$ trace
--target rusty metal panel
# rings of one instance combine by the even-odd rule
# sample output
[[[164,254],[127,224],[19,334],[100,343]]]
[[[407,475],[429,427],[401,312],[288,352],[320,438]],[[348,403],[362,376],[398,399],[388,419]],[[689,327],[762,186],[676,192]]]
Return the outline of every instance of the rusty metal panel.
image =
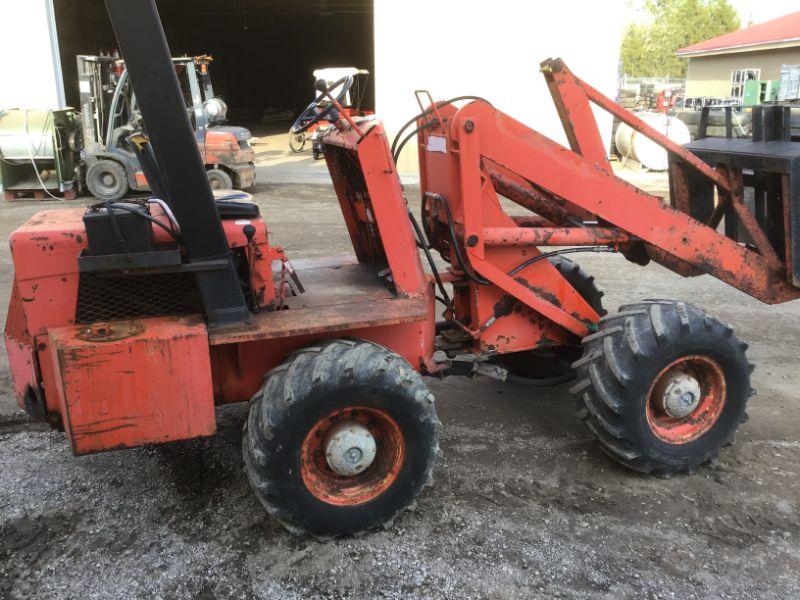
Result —
[[[254,316],[251,324],[245,327],[220,329],[213,331],[210,338],[210,344],[214,346],[309,335],[320,335],[335,332],[341,335],[352,335],[353,330],[407,323],[427,321],[433,329],[432,313],[428,309],[430,295],[405,298],[398,298],[371,300],[358,300],[354,302],[308,308],[260,313]]]
[[[49,336],[57,382],[63,401],[63,423],[73,452],[78,455],[119,448],[124,448],[212,435],[216,430],[210,359],[207,331],[201,319],[196,316],[179,319],[163,318],[96,324],[90,327],[65,327],[51,330]]]
[[[388,264],[397,293],[411,296],[424,294],[428,281],[422,266],[408,214],[407,204],[382,125],[377,121],[364,133],[353,124],[328,130],[322,138],[326,147],[325,156],[349,234],[360,262],[377,266],[379,271]]]
[[[12,291],[12,295],[7,315],[5,330],[5,342],[9,366],[12,375],[14,394],[19,406],[30,414],[29,399],[30,391],[37,392],[39,388],[33,341],[26,328],[25,315],[15,279]],[[43,419],[43,415],[30,415]]]

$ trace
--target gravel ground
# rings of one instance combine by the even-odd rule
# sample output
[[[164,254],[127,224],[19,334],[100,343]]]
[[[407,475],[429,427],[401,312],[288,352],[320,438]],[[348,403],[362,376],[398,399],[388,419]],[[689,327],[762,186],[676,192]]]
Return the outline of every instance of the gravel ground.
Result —
[[[390,530],[328,541],[290,535],[266,515],[251,492],[242,470],[240,440],[246,406],[231,406],[218,410],[219,434],[212,438],[75,458],[62,435],[27,424],[11,405],[7,365],[0,364],[0,598],[390,598],[727,598],[790,599],[800,597],[800,433],[800,373],[800,302],[769,308],[708,277],[686,281],[657,266],[639,268],[616,256],[585,256],[579,260],[605,290],[607,308],[645,297],[679,298],[696,303],[735,326],[758,366],[753,379],[758,391],[736,444],[722,451],[719,460],[691,476],[657,479],[628,472],[604,457],[577,419],[565,386],[548,389],[520,388],[483,379],[429,380],[445,428],[435,486],[422,494],[415,512],[402,515]],[[330,191],[322,186],[260,186],[258,197],[278,241],[296,257],[347,251],[347,238]],[[41,206],[30,204],[5,205],[0,216],[0,236],[4,236]],[[8,296],[10,278],[7,249],[2,249],[1,296]]]

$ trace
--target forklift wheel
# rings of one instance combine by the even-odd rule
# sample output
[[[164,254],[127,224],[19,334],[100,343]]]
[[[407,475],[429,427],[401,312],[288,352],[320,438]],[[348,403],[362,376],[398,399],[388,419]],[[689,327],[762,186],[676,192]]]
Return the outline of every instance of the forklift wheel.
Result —
[[[233,189],[233,182],[231,176],[223,170],[219,169],[209,169],[207,172],[207,176],[209,180],[212,190],[228,190]]]
[[[129,191],[129,186],[125,169],[122,165],[112,160],[101,160],[89,166],[86,176],[86,184],[91,194],[99,200],[106,201],[117,201],[122,199]]]
[[[293,532],[327,536],[347,534],[380,526],[388,527],[403,510],[412,506],[421,488],[432,483],[432,469],[439,452],[438,437],[441,426],[435,413],[434,400],[419,374],[401,356],[370,342],[351,340],[333,340],[293,353],[283,364],[268,374],[262,387],[252,400],[243,442],[246,470],[254,491],[268,512]]]
[[[583,357],[575,363],[579,382],[570,390],[579,397],[579,406],[585,422],[605,453],[624,465],[637,471],[665,476],[680,472],[691,472],[715,457],[722,446],[732,442],[739,424],[746,419],[746,404],[753,392],[750,386],[750,375],[753,369],[746,356],[747,345],[735,336],[731,328],[692,305],[682,302],[653,300],[622,307],[619,313],[601,320],[599,331],[583,339]]]

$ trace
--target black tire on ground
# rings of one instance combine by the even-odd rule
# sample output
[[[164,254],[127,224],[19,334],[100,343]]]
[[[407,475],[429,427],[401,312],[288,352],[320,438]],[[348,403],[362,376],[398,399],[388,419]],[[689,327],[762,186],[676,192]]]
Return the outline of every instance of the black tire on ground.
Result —
[[[105,159],[92,164],[88,169],[86,176],[86,184],[91,194],[96,198],[103,201],[117,201],[122,199],[129,191],[129,186],[125,168],[119,163],[110,159]]]
[[[232,177],[227,172],[221,169],[212,169],[207,170],[207,176],[209,180],[212,190],[225,190],[234,189]]]
[[[573,365],[577,372],[577,383],[570,391],[578,397],[579,413],[605,453],[622,464],[636,471],[664,476],[680,472],[693,472],[699,466],[716,457],[720,448],[733,441],[737,428],[746,418],[746,403],[753,393],[749,383],[753,367],[746,358],[747,345],[736,337],[730,327],[691,304],[665,300],[651,300],[621,307],[618,313],[601,320],[599,331],[583,339],[583,357]],[[670,413],[664,408],[671,380],[689,374],[699,383],[699,393],[687,395],[678,388],[675,398],[686,399],[686,415]],[[692,401],[699,402],[692,410]]]
[[[433,466],[439,454],[439,433],[441,426],[434,409],[434,399],[418,373],[400,356],[377,344],[358,340],[330,340],[294,353],[267,375],[260,391],[252,399],[243,441],[245,466],[252,487],[267,511],[293,532],[327,536],[342,535],[381,526],[388,527],[401,512],[412,507],[420,490],[431,483]],[[332,470],[317,439],[328,439],[332,423],[359,419],[375,436],[377,451],[373,462],[357,475],[345,477]],[[398,436],[390,442],[385,427]]]
[[[509,369],[509,382],[523,385],[527,384],[540,386],[555,385],[573,379],[572,363],[581,356],[581,348],[576,338],[576,345],[552,349],[525,351],[498,356],[496,362]],[[578,264],[563,256],[555,256],[548,259],[574,288],[602,318],[606,313],[601,300],[605,294],[596,287],[594,278],[584,271]]]
[[[300,133],[296,134],[290,132],[289,137],[289,145],[291,150],[295,153],[301,153],[303,150],[307,139],[305,133]]]

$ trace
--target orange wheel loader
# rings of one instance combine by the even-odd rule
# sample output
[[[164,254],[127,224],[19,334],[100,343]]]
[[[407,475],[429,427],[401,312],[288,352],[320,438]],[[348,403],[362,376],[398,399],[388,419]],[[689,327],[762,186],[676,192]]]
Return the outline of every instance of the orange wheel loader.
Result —
[[[633,470],[664,475],[695,471],[732,439],[752,394],[747,348],[729,326],[687,302],[658,299],[634,302],[607,316],[593,279],[566,256],[581,252],[618,252],[637,265],[655,261],[683,276],[709,274],[769,304],[798,298],[798,146],[780,138],[780,115],[764,109],[765,126],[753,140],[698,140],[688,148],[677,146],[579,80],[559,59],[541,65],[564,125],[570,147],[562,146],[475,97],[428,103],[391,145],[378,118],[354,118],[341,110],[324,81],[318,85],[325,108],[311,107],[312,117],[331,122],[319,135],[354,253],[290,263],[281,248],[269,243],[268,222],[254,203],[215,202],[188,118],[154,1],[105,0],[144,120],[145,130],[129,136],[154,191],[150,202],[103,202],[88,208],[40,211],[10,236],[15,275],[5,339],[18,401],[28,413],[64,431],[75,455],[214,435],[216,404],[250,402],[243,440],[244,462],[253,490],[267,511],[291,530],[329,537],[388,524],[432,481],[441,427],[424,375],[478,375],[542,385],[571,379],[581,416],[605,453]],[[670,202],[648,194],[619,179],[612,170],[590,107],[593,102],[667,148],[672,159]],[[416,137],[420,158],[422,215],[411,215],[396,169],[396,155]],[[522,218],[505,212],[501,196],[528,210]],[[755,190],[755,203],[745,201],[746,190]],[[437,270],[434,253],[448,264]]]

